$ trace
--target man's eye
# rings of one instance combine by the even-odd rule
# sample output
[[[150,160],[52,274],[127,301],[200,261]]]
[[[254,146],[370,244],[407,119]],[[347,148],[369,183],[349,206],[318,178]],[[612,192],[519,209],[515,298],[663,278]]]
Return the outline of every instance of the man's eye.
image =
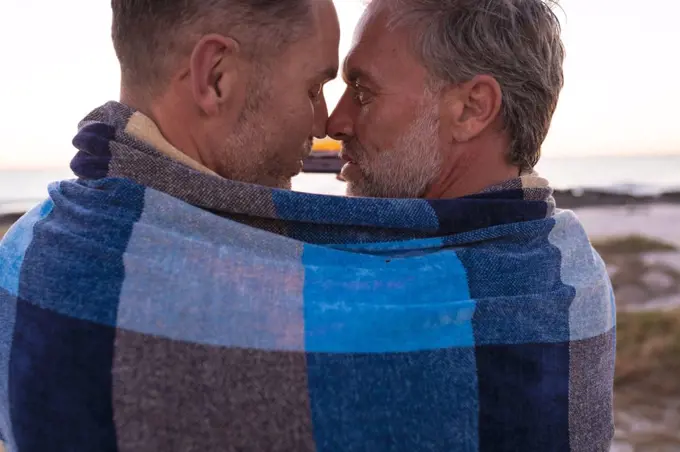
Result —
[[[353,97],[355,101],[356,101],[361,105],[363,105],[369,102],[370,100],[369,94],[366,92],[358,89],[354,89],[353,93]]]

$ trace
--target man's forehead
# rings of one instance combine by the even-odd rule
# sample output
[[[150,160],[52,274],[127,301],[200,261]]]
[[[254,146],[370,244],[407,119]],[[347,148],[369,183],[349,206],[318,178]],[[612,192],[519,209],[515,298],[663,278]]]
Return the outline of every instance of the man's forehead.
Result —
[[[313,65],[313,70],[319,75],[324,76],[328,79],[332,79],[337,78],[339,57],[338,47],[337,43],[329,42],[322,42],[314,45],[305,52],[307,58],[314,62]]]
[[[355,80],[358,76],[376,81],[391,75],[398,76],[394,71],[407,70],[417,64],[408,48],[408,38],[404,30],[390,30],[387,26],[387,19],[378,15],[370,15],[361,24],[355,36],[354,44],[343,64],[343,76],[348,80]]]

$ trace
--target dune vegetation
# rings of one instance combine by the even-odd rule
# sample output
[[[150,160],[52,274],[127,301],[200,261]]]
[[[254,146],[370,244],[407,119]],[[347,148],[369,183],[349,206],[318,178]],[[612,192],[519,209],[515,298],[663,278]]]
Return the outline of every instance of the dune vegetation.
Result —
[[[680,449],[680,357],[680,310],[661,312],[619,313],[617,321],[617,357],[615,379],[615,416],[618,441],[633,447],[635,451],[660,451]]]
[[[617,314],[617,361],[615,383],[618,391],[644,394],[643,400],[648,400],[650,395],[657,397],[680,397],[680,328],[680,310],[662,312],[658,311],[629,313],[625,312]]]

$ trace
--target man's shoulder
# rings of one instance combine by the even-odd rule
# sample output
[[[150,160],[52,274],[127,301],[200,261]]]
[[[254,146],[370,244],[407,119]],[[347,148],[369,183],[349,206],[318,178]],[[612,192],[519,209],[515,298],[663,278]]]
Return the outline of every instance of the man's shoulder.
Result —
[[[42,220],[48,217],[54,207],[54,205],[51,199],[46,199],[37,205],[18,219],[7,231],[0,243],[0,252],[5,258],[7,252],[23,247],[31,240],[35,226]]]
[[[573,210],[556,208],[552,216],[555,223],[553,230],[553,235],[562,234],[575,245],[589,244],[587,233],[581,221],[578,216]]]
[[[12,295],[16,295],[18,291],[20,273],[27,251],[33,240],[33,232],[37,224],[48,216],[52,210],[54,206],[51,200],[47,199],[32,209],[24,215],[9,229],[0,243],[0,289],[5,291]]]

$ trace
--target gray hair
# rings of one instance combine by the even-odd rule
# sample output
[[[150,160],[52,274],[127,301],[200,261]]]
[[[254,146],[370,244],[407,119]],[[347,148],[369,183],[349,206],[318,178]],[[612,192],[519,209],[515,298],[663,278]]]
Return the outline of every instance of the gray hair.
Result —
[[[201,36],[212,33],[228,35],[237,39],[246,55],[252,59],[257,60],[276,55],[283,48],[309,32],[311,15],[311,0],[111,0],[113,17],[112,26],[112,36],[114,47],[121,66],[123,83],[132,88],[158,92],[168,82],[178,58],[187,55]]]
[[[564,81],[562,64],[566,53],[560,37],[561,27],[552,7],[557,5],[556,1],[546,0],[387,0],[392,12],[390,27],[406,26],[415,30],[415,51],[436,82],[461,83],[481,74],[491,75],[496,79],[502,90],[501,118],[511,138],[510,162],[525,169],[534,167],[540,157],[540,149],[547,135]]]

